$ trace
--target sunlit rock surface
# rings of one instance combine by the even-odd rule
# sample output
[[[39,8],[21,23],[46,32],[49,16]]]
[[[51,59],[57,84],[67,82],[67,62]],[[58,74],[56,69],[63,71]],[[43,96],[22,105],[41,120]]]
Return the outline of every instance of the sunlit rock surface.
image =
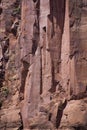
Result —
[[[86,46],[87,38],[86,34],[87,30],[87,0],[21,0],[0,0],[0,130],[29,130],[33,129],[40,130],[47,129],[56,130],[54,129],[63,130],[87,130],[87,73],[87,44]]]

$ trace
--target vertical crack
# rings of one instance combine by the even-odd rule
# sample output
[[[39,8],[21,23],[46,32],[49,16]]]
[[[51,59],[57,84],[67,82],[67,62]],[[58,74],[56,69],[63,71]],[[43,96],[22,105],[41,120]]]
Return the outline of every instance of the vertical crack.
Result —
[[[21,74],[21,81],[20,94],[20,100],[23,100],[24,98],[24,92],[26,79],[28,73],[29,63],[25,62],[27,61],[22,61],[23,65],[22,71]]]
[[[65,102],[59,106],[58,105],[58,109],[56,119],[56,128],[58,129],[60,125],[63,113],[64,110],[67,104],[67,100],[65,100]]]

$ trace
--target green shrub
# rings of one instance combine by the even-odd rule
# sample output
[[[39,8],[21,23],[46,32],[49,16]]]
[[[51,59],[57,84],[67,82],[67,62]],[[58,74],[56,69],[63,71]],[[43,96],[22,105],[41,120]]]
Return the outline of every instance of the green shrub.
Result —
[[[1,89],[3,96],[7,97],[9,93],[9,89],[6,87],[2,87],[2,91]]]
[[[20,6],[16,8],[13,10],[13,15],[20,14],[21,10]]]

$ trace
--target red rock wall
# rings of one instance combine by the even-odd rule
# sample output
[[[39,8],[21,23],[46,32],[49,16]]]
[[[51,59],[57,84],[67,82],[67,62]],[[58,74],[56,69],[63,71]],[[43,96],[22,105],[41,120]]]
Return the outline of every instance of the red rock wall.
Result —
[[[0,0],[0,9],[2,9],[2,12],[0,12],[0,130],[4,130],[4,129],[8,130],[19,129],[21,126],[22,125],[21,120],[19,104],[19,89],[20,83],[19,76],[18,72],[20,67],[19,66],[18,60],[19,47],[18,43],[19,39],[19,33],[21,32],[17,30],[19,30],[20,16],[20,2],[17,0]]]
[[[4,0],[0,3],[3,5],[3,14],[2,12],[2,8],[0,5],[0,16],[1,22],[0,26],[1,28],[0,35],[0,73],[0,97],[4,100],[1,100],[0,111],[0,119],[1,123],[0,125],[0,129],[5,129],[10,130],[17,129],[21,130],[38,129],[38,130],[46,129],[71,130],[87,130],[87,116],[86,118],[87,110],[87,97],[87,74],[86,70],[87,66],[87,57],[86,53],[87,49],[86,42],[87,41],[86,34],[87,26],[86,22],[87,4],[86,0],[26,0],[22,0],[22,3],[18,0],[10,1],[7,0],[7,5]],[[7,93],[8,92],[7,96],[2,96],[4,91]],[[19,14],[20,10],[21,8],[21,15]],[[7,56],[9,53],[9,59]],[[3,89],[5,85],[5,90]]]
[[[74,78],[71,84],[72,89],[71,91],[76,94],[86,92],[87,81],[86,78],[87,73],[86,72],[86,66],[87,68],[86,60],[85,60],[87,56],[86,41],[86,34],[85,36],[86,28],[86,22],[85,24],[86,18],[86,6],[87,2],[84,0],[82,1],[73,1],[73,3],[70,2],[70,37],[71,35],[70,44],[70,56],[71,62],[73,62],[74,60],[74,64],[75,70],[73,71],[71,70],[71,78]],[[73,67],[72,63],[71,63],[71,68]],[[74,86],[76,87],[73,87]]]
[[[82,53],[85,48],[84,54],[86,51],[86,46],[82,44],[84,40],[78,40],[81,38],[85,39],[86,38],[81,35],[84,35],[82,31],[83,30],[82,25],[84,24],[82,20],[80,19],[85,19],[85,15],[84,17],[82,11],[86,3],[83,0],[83,5],[81,1],[73,1],[73,2],[66,0],[65,2],[64,0],[60,1],[53,0],[41,1],[43,0],[37,1],[29,1],[25,0],[27,1],[23,1],[22,16],[22,26],[21,24],[22,29],[21,42],[21,52],[22,56],[21,59],[24,65],[23,64],[23,69],[22,74],[24,74],[26,70],[26,64],[30,65],[28,67],[26,76],[22,76],[22,78],[26,78],[24,79],[24,83],[23,86],[22,84],[24,97],[22,101],[22,115],[24,126],[24,128],[31,128],[33,118],[41,118],[39,117],[41,106],[47,105],[51,102],[52,98],[52,95],[55,95],[55,93],[59,92],[60,97],[64,99],[65,101],[71,99],[78,99],[81,97],[79,96],[85,97],[86,87],[86,74],[85,70],[86,64],[81,58],[81,51]],[[62,111],[60,113],[59,109],[56,114],[56,124],[57,122],[56,127],[59,127],[61,118],[59,116]],[[50,116],[50,112],[48,112],[49,114],[47,114],[49,118],[51,118]],[[44,120],[45,117],[41,116],[42,119]],[[81,62],[76,59],[80,58]],[[39,123],[35,128],[38,127]],[[54,118],[55,113],[52,118]],[[59,114],[58,117],[57,118],[57,114]],[[83,69],[80,67],[83,66]],[[49,125],[49,119],[47,122],[48,122]],[[43,98],[43,103],[42,101]]]

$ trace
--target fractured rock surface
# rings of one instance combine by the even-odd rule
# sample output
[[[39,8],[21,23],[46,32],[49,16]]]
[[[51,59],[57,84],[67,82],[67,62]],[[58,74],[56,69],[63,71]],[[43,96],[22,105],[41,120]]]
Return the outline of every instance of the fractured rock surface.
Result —
[[[23,1],[18,0],[8,1],[2,0],[0,3],[0,28],[1,26],[0,33],[0,99],[0,129],[13,130],[25,130],[36,129],[40,130],[47,129],[55,130],[53,129],[64,130],[87,130],[87,77],[87,53],[87,44],[86,46],[87,39],[86,35],[87,29],[87,0],[21,0]]]

